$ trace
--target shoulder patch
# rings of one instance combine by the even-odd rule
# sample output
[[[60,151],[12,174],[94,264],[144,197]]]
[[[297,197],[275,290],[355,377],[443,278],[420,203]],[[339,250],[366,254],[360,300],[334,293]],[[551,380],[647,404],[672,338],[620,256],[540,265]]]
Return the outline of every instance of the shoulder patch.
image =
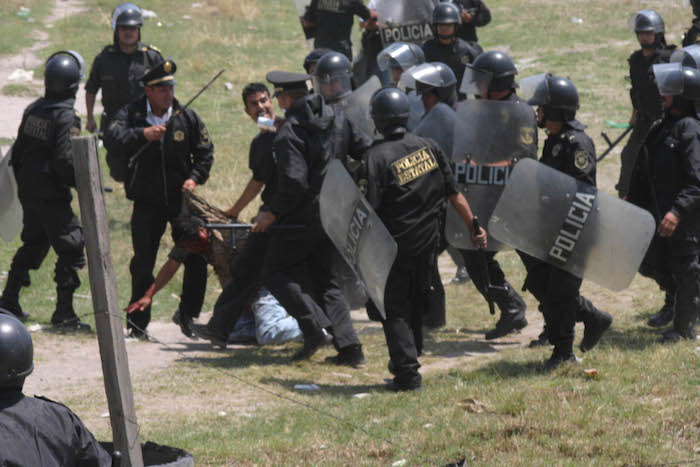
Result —
[[[105,47],[104,50],[111,53],[116,51],[115,47],[113,45],[109,45]]]
[[[461,63],[465,65],[469,64],[470,62],[470,56],[467,54],[461,57]]]
[[[174,141],[178,142],[182,142],[184,139],[184,132],[180,130],[178,130],[174,132],[173,137]]]
[[[579,150],[574,153],[574,164],[579,170],[584,171],[588,168],[589,164],[589,158],[587,153],[583,150]]]
[[[403,185],[420,177],[438,168],[437,160],[432,152],[429,148],[425,147],[392,163],[391,165],[398,181],[399,185]]]
[[[521,127],[520,132],[521,138],[521,142],[526,145],[530,145],[534,143],[534,141],[535,129],[530,127]]]
[[[207,129],[202,127],[201,132],[201,137],[200,142],[205,145],[207,145],[211,143],[210,137]]]
[[[160,52],[160,49],[153,45],[147,44],[146,47],[150,49],[155,51]]]

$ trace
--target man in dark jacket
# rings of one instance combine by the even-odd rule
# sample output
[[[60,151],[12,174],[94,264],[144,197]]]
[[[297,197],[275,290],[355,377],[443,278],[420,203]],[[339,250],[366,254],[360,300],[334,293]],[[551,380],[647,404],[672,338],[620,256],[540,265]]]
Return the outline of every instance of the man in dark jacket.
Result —
[[[77,270],[85,266],[84,241],[81,225],[71,208],[72,195],[70,189],[75,186],[73,159],[70,137],[80,133],[80,120],[74,110],[75,97],[82,74],[81,58],[73,52],[57,52],[47,60],[45,74],[45,96],[35,101],[25,110],[13,148],[11,161],[17,182],[19,198],[23,209],[22,245],[14,256],[0,304],[22,319],[27,317],[19,303],[19,293],[22,287],[30,286],[29,270],[38,269],[52,246],[58,257],[54,277],[57,288],[56,308],[51,319],[52,325],[80,329],[90,329],[75,314],[72,302],[74,291],[81,285]]]
[[[33,371],[33,346],[30,334],[22,323],[0,308],[0,447],[0,466],[38,466],[42,465],[71,466],[112,466],[111,458],[77,416],[64,405],[42,397],[26,397],[22,392],[25,380]]]
[[[129,161],[128,177],[125,184],[127,197],[135,203],[130,224],[134,254],[130,267],[132,278],[131,304],[141,298],[154,281],[153,270],[160,241],[167,224],[177,217],[182,207],[182,191],[194,191],[195,187],[207,181],[213,160],[214,147],[204,124],[198,115],[190,108],[182,110],[174,95],[176,64],[171,61],[164,61],[144,75],[140,81],[144,84],[146,96],[121,109],[116,115],[105,136],[107,150]],[[200,255],[191,254],[184,261],[185,269],[180,307],[173,318],[178,324],[182,320],[189,322],[201,312],[206,286],[206,263]],[[143,310],[133,312],[127,325],[134,337],[143,338],[150,319],[150,306]]]
[[[594,307],[590,301],[580,295],[581,279],[562,269],[531,257],[525,286],[540,303],[545,320],[549,341],[554,347],[553,353],[545,365],[545,369],[551,370],[566,362],[579,362],[573,351],[575,321],[583,321],[585,325],[584,335],[579,347],[584,352],[592,349],[612,323],[612,316]],[[538,124],[547,130],[548,135],[542,153],[541,162],[586,184],[596,186],[596,159],[593,141],[583,131],[585,126],[574,118],[579,105],[578,91],[568,79],[554,76],[547,73],[537,87],[533,97],[527,103],[537,106]]]
[[[632,202],[650,211],[657,221],[657,234],[652,241],[656,250],[662,252],[655,258],[663,270],[670,270],[675,286],[675,314],[672,328],[663,334],[662,342],[674,342],[683,338],[695,340],[696,336],[695,326],[700,312],[700,264],[697,257],[700,252],[700,154],[700,71],[673,63],[654,66],[654,75],[664,102],[664,118],[652,127],[637,161],[628,199]],[[647,256],[655,250],[650,247]]]
[[[310,95],[307,86],[310,75],[272,71],[266,77],[275,87],[275,94],[281,107],[286,111],[286,121],[279,131],[274,143],[274,150],[277,162],[277,190],[269,205],[269,210],[259,213],[252,231],[262,232],[275,222],[282,226],[304,226],[299,230],[285,230],[271,231],[262,274],[264,284],[290,314],[296,318],[304,335],[304,347],[294,355],[293,360],[307,359],[327,342],[322,327],[330,320],[335,347],[340,352],[333,362],[357,366],[364,362],[364,355],[350,319],[349,311],[332,266],[339,254],[323,230],[319,215],[318,198],[328,164],[333,159],[344,161],[347,155],[358,159],[369,144],[363,134],[355,132],[342,111],[326,104],[320,94]]]
[[[352,45],[350,37],[355,14],[364,20],[366,20],[373,16],[369,9],[359,0],[312,0],[302,20],[305,28],[315,27],[316,33],[314,44],[314,48],[327,48],[344,54],[352,62]]]
[[[384,137],[376,140],[365,156],[367,165],[366,197],[398,245],[398,252],[387,281],[385,295],[386,318],[382,321],[390,356],[389,368],[394,377],[390,390],[403,391],[420,389],[422,378],[418,370],[420,366],[418,359],[422,350],[422,319],[429,302],[430,289],[436,256],[441,238],[441,224],[447,200],[451,202],[471,230],[473,241],[482,247],[486,247],[486,233],[482,230],[474,232],[473,216],[466,200],[457,192],[449,162],[439,145],[432,140],[419,137],[407,132],[406,125],[410,111],[407,95],[395,88],[384,88],[374,95],[371,102],[371,114],[377,129]]]
[[[451,3],[438,3],[433,12],[433,31],[434,37],[422,44],[426,62],[442,62],[451,68],[457,79],[457,83],[461,83],[464,73],[466,64],[470,63],[483,51],[477,43],[469,43],[458,37],[457,33],[461,24],[461,17],[459,8]],[[460,95],[461,100],[467,97]]]

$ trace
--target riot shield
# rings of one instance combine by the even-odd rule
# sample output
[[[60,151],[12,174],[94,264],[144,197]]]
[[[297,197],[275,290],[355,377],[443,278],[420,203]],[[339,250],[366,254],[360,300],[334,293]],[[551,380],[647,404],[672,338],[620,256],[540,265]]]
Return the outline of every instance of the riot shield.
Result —
[[[9,243],[20,233],[22,226],[23,211],[17,193],[17,187],[13,171],[9,164],[11,157],[11,150],[3,157],[0,150],[0,236]]]
[[[527,159],[517,164],[489,222],[489,233],[497,239],[559,268],[613,290],[621,290],[627,287],[636,274],[655,231],[655,222],[650,213],[536,161]]]
[[[407,93],[407,95],[409,101],[410,111],[410,115],[406,125],[407,129],[411,131],[417,127],[421,119],[425,113],[425,109],[422,101],[421,96],[415,94],[415,91],[411,91]]]
[[[425,115],[413,131],[414,135],[430,138],[437,142],[445,153],[449,160],[453,149],[454,125],[455,127],[456,112],[446,104],[442,103],[438,103],[429,113]]]
[[[375,127],[374,122],[370,114],[370,101],[374,93],[382,87],[381,82],[378,77],[372,76],[371,78],[345,98],[338,103],[343,109],[348,117],[355,125],[359,129],[365,133],[369,138],[373,138],[375,131]]]
[[[478,164],[493,164],[518,158],[534,157],[537,151],[536,142],[536,114],[528,104],[504,101],[480,100],[465,100],[458,104],[454,141],[453,160],[459,162],[466,160],[470,160]]]
[[[294,3],[297,10],[301,25],[307,40],[315,38],[316,34],[316,26],[305,28],[302,22],[302,17],[305,15],[307,7],[311,4],[311,0],[293,0]]]
[[[421,44],[433,37],[431,26],[433,9],[438,2],[434,0],[377,0],[375,6],[380,26],[379,31],[383,49],[393,42],[409,42]]]
[[[397,245],[393,238],[352,180],[340,161],[334,160],[329,165],[320,194],[320,215],[323,228],[333,243],[364,284],[368,294],[379,310],[385,319],[384,298],[385,286],[397,252]]]

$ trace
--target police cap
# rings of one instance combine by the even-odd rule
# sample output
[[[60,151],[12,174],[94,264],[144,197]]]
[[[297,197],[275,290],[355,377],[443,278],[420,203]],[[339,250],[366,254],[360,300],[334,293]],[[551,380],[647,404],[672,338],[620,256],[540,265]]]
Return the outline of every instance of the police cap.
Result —
[[[176,84],[174,75],[177,69],[175,62],[171,60],[166,60],[156,65],[152,68],[147,70],[145,74],[138,81],[144,86],[171,86]]]
[[[308,80],[312,78],[308,74],[280,71],[271,71],[267,73],[266,78],[274,87],[274,92],[273,97],[277,97],[280,93],[295,90],[299,90],[308,91]]]

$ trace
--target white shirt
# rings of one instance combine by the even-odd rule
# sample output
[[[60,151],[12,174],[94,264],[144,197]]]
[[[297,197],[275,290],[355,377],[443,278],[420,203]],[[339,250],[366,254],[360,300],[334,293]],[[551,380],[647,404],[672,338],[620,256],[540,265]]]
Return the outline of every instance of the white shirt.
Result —
[[[150,105],[150,102],[147,98],[147,112],[146,121],[152,125],[165,125],[168,121],[171,116],[172,112],[172,106],[170,106],[166,112],[160,117],[154,114]]]

